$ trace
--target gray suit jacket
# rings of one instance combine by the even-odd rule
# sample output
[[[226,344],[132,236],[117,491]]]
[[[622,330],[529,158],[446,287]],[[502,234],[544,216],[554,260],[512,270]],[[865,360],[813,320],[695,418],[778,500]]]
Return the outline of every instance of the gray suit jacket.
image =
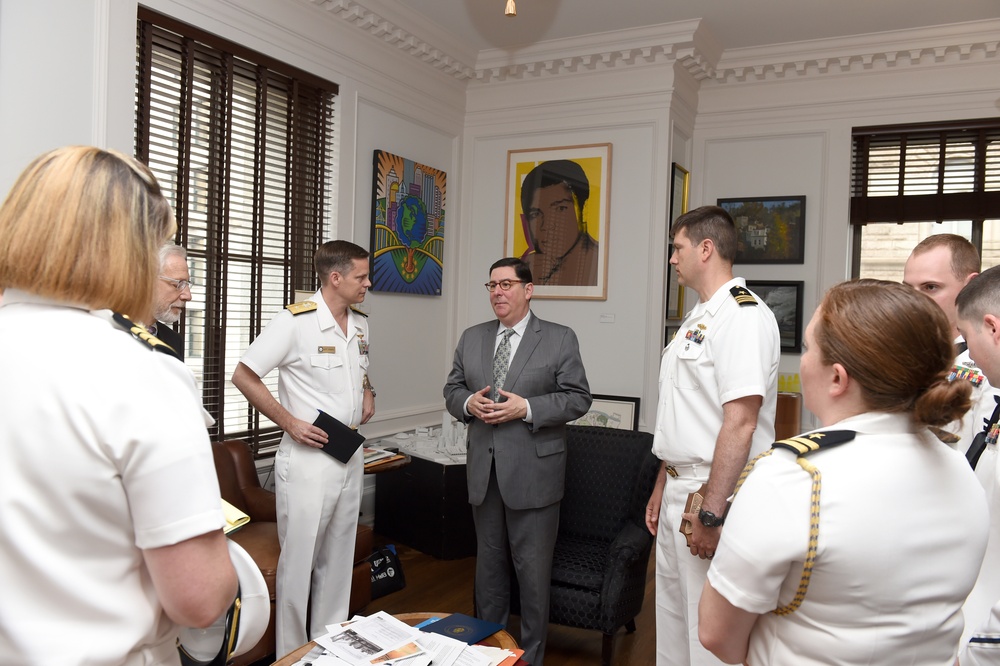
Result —
[[[467,470],[470,504],[479,505],[483,501],[489,479],[491,463],[495,460],[499,489],[505,504],[512,509],[544,508],[563,497],[566,457],[565,424],[587,413],[592,401],[576,335],[571,328],[541,320],[532,314],[508,370],[503,389],[528,399],[534,421],[529,424],[520,419],[493,426],[466,415],[463,408],[470,395],[492,383],[493,361],[498,322],[494,320],[469,328],[463,334],[456,349],[453,366],[444,389],[447,409],[453,416],[469,424]]]

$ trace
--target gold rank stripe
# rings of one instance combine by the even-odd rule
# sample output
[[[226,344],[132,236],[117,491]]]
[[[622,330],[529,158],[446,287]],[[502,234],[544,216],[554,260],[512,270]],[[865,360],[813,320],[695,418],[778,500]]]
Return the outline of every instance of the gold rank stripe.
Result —
[[[730,291],[737,303],[742,306],[751,305],[757,305],[757,301],[753,294],[743,287],[739,286],[733,286]]]

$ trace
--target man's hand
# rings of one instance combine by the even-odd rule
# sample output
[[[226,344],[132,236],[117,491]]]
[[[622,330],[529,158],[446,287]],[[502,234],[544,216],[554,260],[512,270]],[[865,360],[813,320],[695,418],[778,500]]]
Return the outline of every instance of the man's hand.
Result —
[[[292,439],[298,443],[315,448],[321,448],[327,443],[328,438],[325,432],[321,429],[305,421],[298,419],[293,419],[284,430]]]
[[[363,393],[363,410],[361,424],[365,424],[371,419],[375,412],[374,402],[375,398],[374,395],[370,389],[365,389]]]
[[[689,540],[691,545],[690,550],[691,554],[702,559],[713,559],[721,536],[721,526],[712,528],[702,525],[698,513],[682,513],[682,519],[690,520],[692,527],[692,533]]]
[[[657,535],[659,515],[665,483],[666,474],[665,465],[661,462],[656,481],[645,511],[645,523],[647,528],[654,537]]]
[[[518,419],[524,419],[527,415],[527,400],[516,394],[505,391],[501,389],[498,393],[506,399],[501,402],[490,402],[484,406],[484,415],[480,419],[489,424],[494,425]]]

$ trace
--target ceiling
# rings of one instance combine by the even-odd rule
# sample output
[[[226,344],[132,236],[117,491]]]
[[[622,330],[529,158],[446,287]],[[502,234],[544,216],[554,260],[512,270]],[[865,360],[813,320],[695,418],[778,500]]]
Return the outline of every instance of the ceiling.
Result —
[[[517,0],[517,17],[504,17],[505,0],[401,0],[409,10],[421,14],[475,51],[496,48],[508,50],[549,40],[701,18],[702,25],[723,49],[759,46],[986,19],[1000,18],[1000,0]]]

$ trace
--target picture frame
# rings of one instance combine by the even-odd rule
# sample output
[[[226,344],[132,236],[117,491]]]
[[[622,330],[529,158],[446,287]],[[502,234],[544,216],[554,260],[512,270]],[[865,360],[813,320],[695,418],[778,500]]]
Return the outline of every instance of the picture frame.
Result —
[[[689,190],[690,174],[688,170],[675,162],[672,163],[669,207],[670,211],[670,218],[668,221],[668,231],[676,219],[682,214],[688,211],[689,205]]]
[[[778,323],[782,353],[801,353],[802,339],[803,302],[804,282],[800,281],[759,281],[747,280],[746,285],[752,292],[770,308]]]
[[[732,216],[738,230],[738,249],[734,264],[804,264],[805,239],[804,228],[806,196],[776,196],[769,197],[721,198],[716,202]]]
[[[590,410],[583,416],[567,425],[595,426],[622,429],[638,430],[640,398],[623,396],[592,394],[593,401]]]
[[[370,259],[372,291],[437,296],[442,295],[447,177],[446,172],[383,150],[373,150],[373,170]]]
[[[611,165],[612,143],[601,143],[559,147],[511,150],[507,153],[507,170],[504,254],[524,259],[532,270],[534,287],[533,298],[607,300]]]
[[[689,191],[690,175],[688,170],[674,162],[672,164],[669,203],[670,217],[667,222],[667,235],[669,246],[667,254],[669,260],[673,245],[670,241],[670,229],[677,218],[688,211],[689,203]],[[684,286],[676,283],[676,277],[672,269],[668,265],[667,274],[667,291],[666,318],[670,320],[679,319],[684,316]],[[669,342],[669,338],[665,343]]]

